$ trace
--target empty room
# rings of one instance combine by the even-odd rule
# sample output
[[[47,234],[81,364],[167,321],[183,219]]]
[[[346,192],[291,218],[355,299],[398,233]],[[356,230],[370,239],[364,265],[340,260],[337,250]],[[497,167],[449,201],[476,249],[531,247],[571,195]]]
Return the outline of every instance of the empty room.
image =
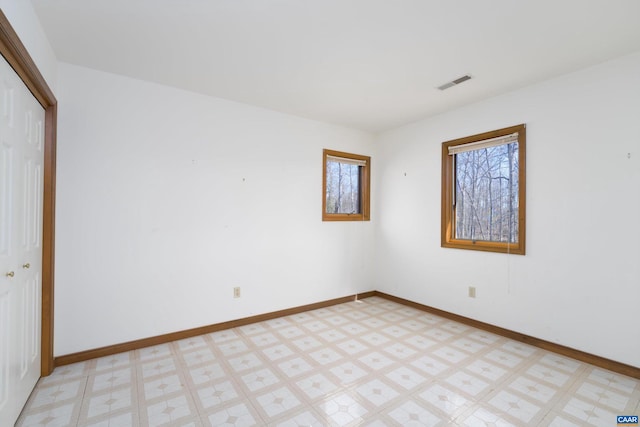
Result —
[[[637,426],[640,409],[640,4],[637,0],[546,1],[322,0],[0,0],[0,270],[0,426]]]

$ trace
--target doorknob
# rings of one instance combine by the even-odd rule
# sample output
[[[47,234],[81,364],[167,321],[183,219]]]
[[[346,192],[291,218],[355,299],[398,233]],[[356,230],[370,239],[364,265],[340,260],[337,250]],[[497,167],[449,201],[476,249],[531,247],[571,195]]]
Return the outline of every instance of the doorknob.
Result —
[[[30,263],[26,263],[21,266],[25,269],[29,269],[30,267]]]
[[[7,273],[6,272],[6,277],[10,277],[10,278],[14,277],[14,273],[15,272],[11,271]]]

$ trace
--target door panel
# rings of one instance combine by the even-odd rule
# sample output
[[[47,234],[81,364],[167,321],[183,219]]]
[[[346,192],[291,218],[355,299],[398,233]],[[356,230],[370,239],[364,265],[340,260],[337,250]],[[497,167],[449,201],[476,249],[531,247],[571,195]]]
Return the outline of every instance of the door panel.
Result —
[[[0,135],[0,259],[7,259],[10,253],[12,229],[11,231],[12,219],[12,204],[11,204],[13,189],[13,158],[12,147],[4,141],[3,135]]]
[[[11,417],[15,414],[16,401],[14,395],[17,368],[16,361],[17,356],[15,322],[15,304],[17,287],[15,286],[16,244],[15,236],[22,230],[17,229],[14,221],[16,213],[15,204],[15,194],[19,193],[18,180],[15,164],[16,153],[14,111],[14,97],[15,81],[5,72],[6,65],[2,64],[1,84],[2,90],[2,114],[0,118],[0,154],[1,158],[0,183],[0,318],[0,341],[2,345],[0,349],[0,401],[0,425],[12,425]]]
[[[0,311],[0,425],[13,425],[40,375],[40,365],[42,248],[43,146],[44,110],[4,59],[0,59],[0,165]]]
[[[26,282],[21,284],[19,291],[18,290],[19,296],[17,304],[21,304],[17,308],[21,318],[19,323],[21,328],[25,328],[25,332],[30,329],[30,325],[28,325],[29,319],[29,289]],[[18,335],[18,351],[17,358],[20,367],[19,374],[19,381],[26,377],[29,363],[27,354],[28,352],[26,334],[23,333]]]
[[[9,356],[10,340],[10,329],[6,327],[2,327],[0,330],[0,415],[9,407],[9,365],[10,361]],[[9,293],[8,290],[0,293],[0,325],[10,325],[9,306]],[[0,421],[2,421],[2,416],[0,416]]]

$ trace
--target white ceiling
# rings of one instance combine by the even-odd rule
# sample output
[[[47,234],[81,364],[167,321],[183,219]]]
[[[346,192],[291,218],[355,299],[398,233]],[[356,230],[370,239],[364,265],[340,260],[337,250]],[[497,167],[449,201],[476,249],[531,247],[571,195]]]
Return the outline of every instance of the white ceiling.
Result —
[[[59,60],[309,118],[370,131],[380,131],[619,56],[640,50],[640,0],[194,0],[31,0]],[[443,92],[435,87],[468,73],[473,79]]]

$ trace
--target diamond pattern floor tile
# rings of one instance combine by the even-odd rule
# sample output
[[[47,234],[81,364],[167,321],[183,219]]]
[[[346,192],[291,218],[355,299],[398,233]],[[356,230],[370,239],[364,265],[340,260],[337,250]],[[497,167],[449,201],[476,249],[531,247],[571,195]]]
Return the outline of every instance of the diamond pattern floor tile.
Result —
[[[640,410],[640,381],[377,297],[325,308],[57,368],[50,377],[40,379],[16,426],[198,426],[524,426],[614,426],[616,414],[637,415]]]

